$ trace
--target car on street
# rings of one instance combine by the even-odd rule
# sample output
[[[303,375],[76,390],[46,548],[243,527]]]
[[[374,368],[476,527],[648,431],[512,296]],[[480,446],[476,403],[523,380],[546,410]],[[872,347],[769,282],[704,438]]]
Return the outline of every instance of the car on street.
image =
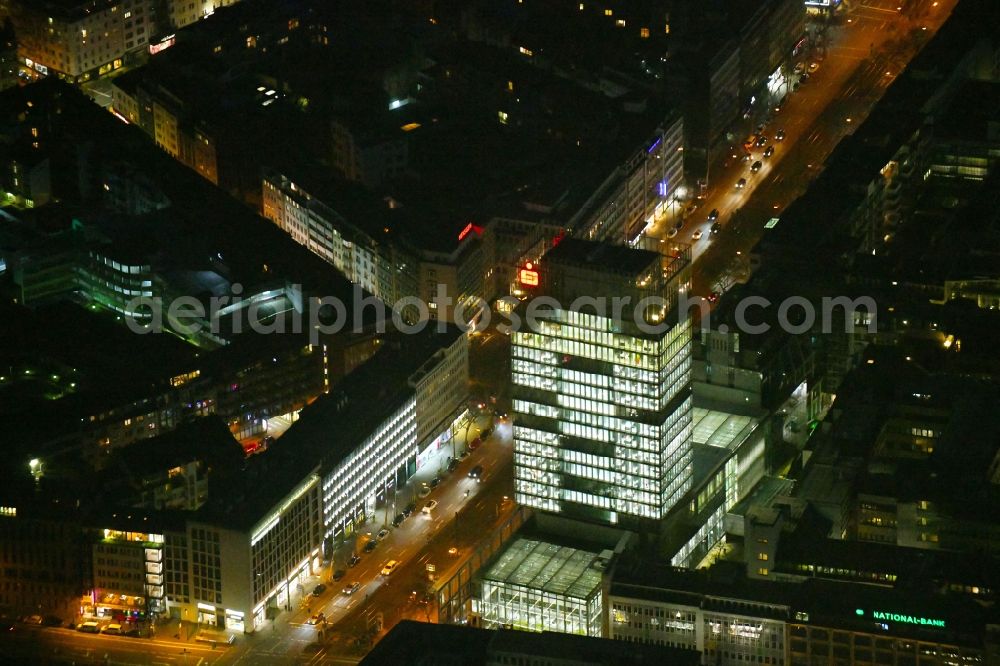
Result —
[[[422,513],[429,516],[432,515],[438,504],[437,500],[432,500],[426,504],[422,509]]]
[[[102,629],[101,633],[109,635],[122,635],[122,628],[120,624],[116,623],[112,623],[107,625]]]
[[[810,77],[809,73],[805,73],[800,76],[799,81],[798,83],[803,84],[809,81]]]
[[[332,580],[335,582],[340,580],[346,575],[346,571],[343,569],[338,569],[333,572],[332,576]]]
[[[813,61],[808,67],[808,71],[811,75],[811,73],[815,73],[820,67],[820,63]]]
[[[406,517],[403,513],[397,513],[392,522],[394,527],[399,527],[404,521]]]
[[[416,507],[415,502],[410,502],[404,508],[402,512],[404,517],[408,517],[412,514]]]
[[[356,554],[352,554],[351,558],[348,561],[348,567],[351,568],[355,567],[362,559]]]
[[[693,203],[688,204],[685,209],[684,213],[688,216],[692,215],[696,211],[698,207],[697,201]]]
[[[430,486],[425,483],[423,483],[418,494],[421,498],[427,497],[431,492]]]
[[[468,450],[475,450],[481,445],[482,441],[480,437],[477,437],[471,441],[468,446]]]
[[[430,486],[432,489],[435,488],[440,484],[442,480],[440,476],[436,476],[430,481]]]
[[[353,595],[361,586],[360,582],[355,581],[346,585],[342,590],[342,594],[348,596]]]
[[[97,622],[92,621],[88,621],[82,623],[77,626],[77,631],[84,633],[100,633],[100,627]]]
[[[746,178],[740,178],[736,183],[735,187],[739,190],[740,189],[744,189],[747,183],[747,182]]]
[[[683,220],[679,220],[675,223],[673,228],[679,231],[683,228]]]
[[[472,468],[469,472],[468,476],[474,479],[481,480],[483,473],[483,465],[477,465]]]
[[[367,541],[363,549],[364,553],[371,553],[376,547],[378,543],[375,539],[370,539],[372,540]]]
[[[758,138],[755,144],[756,147],[759,148],[763,147],[768,142],[768,138],[762,134]]]
[[[783,141],[785,137],[785,131],[782,129],[780,129],[775,133],[775,137],[776,141]]]
[[[775,150],[774,149],[774,145],[770,146],[764,151],[763,156],[764,158],[768,158],[772,156],[774,154]]]
[[[759,171],[762,167],[762,162],[758,160],[759,161],[756,161],[752,164],[750,169],[752,173],[755,173]]]
[[[714,209],[709,213],[708,218],[707,218],[709,222],[713,222],[717,220],[719,217],[719,213],[718,209]]]
[[[679,231],[675,228],[671,228],[667,231],[666,235],[668,238],[672,238],[677,236]]]
[[[741,158],[741,162],[747,162],[751,161],[752,157],[751,153],[745,151]]]
[[[698,229],[693,232],[692,236],[692,240],[696,241],[701,239],[703,235],[702,229]]]
[[[805,70],[805,64],[802,62],[797,62],[793,68],[793,73],[798,74],[802,74]]]
[[[721,231],[721,223],[717,222],[712,225],[711,230],[711,234],[716,235]]]
[[[710,303],[714,303],[717,302],[721,294],[717,291],[712,291],[707,298],[707,299]]]
[[[384,528],[380,530],[376,536],[377,541],[383,541],[389,534],[389,530],[386,528]]]
[[[381,575],[386,576],[390,576],[396,569],[399,565],[399,561],[395,560],[389,560],[384,566],[381,571]]]
[[[312,596],[317,597],[324,593],[327,589],[325,585],[321,583],[315,586],[312,592]]]
[[[317,625],[322,623],[325,621],[325,617],[323,613],[319,613],[311,616],[306,622],[306,624],[311,625]]]
[[[457,467],[459,465],[459,461],[454,458],[449,459],[449,460],[447,468],[449,472],[454,471]]]
[[[35,614],[37,615],[26,616],[23,620],[24,624],[35,625],[43,625],[43,616]]]
[[[124,632],[123,636],[134,638],[140,638],[144,636],[141,629],[137,628],[133,628]]]

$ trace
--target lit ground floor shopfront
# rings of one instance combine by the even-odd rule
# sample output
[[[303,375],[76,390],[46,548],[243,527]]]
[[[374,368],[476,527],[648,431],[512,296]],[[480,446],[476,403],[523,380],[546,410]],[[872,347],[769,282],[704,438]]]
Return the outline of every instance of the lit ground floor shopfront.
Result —
[[[226,623],[227,630],[234,630],[238,627],[243,631],[254,631],[262,627],[266,620],[275,618],[280,612],[290,610],[311,594],[322,566],[321,549],[316,548],[309,557],[294,567],[286,580],[281,582],[268,596],[265,600],[256,605],[252,614],[253,626],[247,627],[245,617],[239,610],[225,609],[217,609],[217,617],[221,617]]]

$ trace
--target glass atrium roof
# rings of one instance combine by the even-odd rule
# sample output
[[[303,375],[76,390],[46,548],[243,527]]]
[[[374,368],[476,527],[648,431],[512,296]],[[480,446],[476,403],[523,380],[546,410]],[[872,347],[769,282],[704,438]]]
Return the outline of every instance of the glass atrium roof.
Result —
[[[594,566],[598,558],[597,554],[568,547],[527,539],[518,539],[505,551],[483,576],[484,580],[513,584],[575,598],[588,599],[600,589],[602,570]]]
[[[692,414],[693,426],[693,440],[695,444],[702,444],[722,448],[728,448],[740,444],[757,423],[753,417],[737,415],[695,407]]]

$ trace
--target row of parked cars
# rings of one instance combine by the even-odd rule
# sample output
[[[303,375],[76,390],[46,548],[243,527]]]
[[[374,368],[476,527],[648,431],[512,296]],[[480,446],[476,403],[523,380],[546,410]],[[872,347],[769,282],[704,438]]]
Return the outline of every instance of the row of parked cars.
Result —
[[[76,630],[83,633],[87,633],[123,636],[130,637],[142,637],[142,630],[136,627],[131,627],[117,623],[110,623],[102,627],[97,621],[85,621],[76,626]]]

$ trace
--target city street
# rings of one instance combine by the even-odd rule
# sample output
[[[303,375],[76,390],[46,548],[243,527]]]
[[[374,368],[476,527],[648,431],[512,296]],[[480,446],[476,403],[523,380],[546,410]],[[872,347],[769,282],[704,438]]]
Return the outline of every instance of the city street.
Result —
[[[15,631],[3,633],[0,642],[3,663],[42,664],[139,664],[181,666],[207,666],[223,662],[226,652],[224,648],[213,649],[210,645],[192,642],[184,644],[171,640],[152,640],[82,633],[68,629],[45,628],[26,625],[17,625]]]
[[[70,630],[17,625],[16,631],[0,634],[0,649],[26,663],[206,666],[210,664],[323,664],[356,663],[367,649],[363,640],[381,626],[382,634],[401,619],[433,620],[437,616],[433,603],[420,603],[431,585],[428,564],[433,567],[435,579],[447,579],[473,551],[480,540],[509,516],[515,504],[508,499],[512,486],[512,431],[509,422],[498,422],[494,432],[425,498],[417,499],[417,510],[370,553],[362,553],[364,539],[358,540],[361,561],[338,582],[328,582],[329,570],[324,573],[327,590],[304,607],[283,614],[252,635],[241,636],[230,646],[213,646],[195,641],[157,640],[85,634]],[[306,623],[311,614],[324,613],[328,621],[325,631]],[[383,565],[392,558],[400,562],[398,569],[389,577],[379,575]],[[430,517],[419,510],[433,499],[439,503]],[[469,471],[477,465],[483,468],[482,482],[469,477]],[[361,586],[349,596],[342,593],[343,587],[358,581]],[[383,512],[379,511],[375,530],[380,529]]]
[[[676,238],[691,244],[694,261],[693,293],[704,296],[713,291],[724,291],[736,280],[745,277],[747,254],[760,237],[769,218],[779,217],[784,208],[806,189],[838,142],[863,120],[901,70],[946,19],[956,0],[910,2],[901,15],[896,0],[875,0],[870,3],[854,4],[826,30],[825,57],[820,61],[815,55],[805,57],[805,63],[817,62],[819,66],[798,89],[788,94],[782,107],[765,126],[766,145],[752,148],[750,161],[743,162],[727,154],[712,166],[710,185],[700,205]],[[713,236],[707,216],[714,209],[718,209],[721,232]],[[670,226],[660,221],[647,232],[655,238],[664,237]],[[761,169],[755,174],[749,170],[754,161],[761,161]],[[777,142],[774,133],[784,129],[785,139]],[[765,159],[763,152],[773,145],[775,154]],[[738,190],[736,186],[739,179],[746,178],[746,186]],[[742,136],[733,147],[742,152]],[[702,232],[700,240],[692,239],[696,231]]]
[[[0,634],[0,663],[172,666],[280,664],[356,664],[376,640],[402,619],[437,621],[435,586],[450,579],[516,510],[513,500],[513,431],[510,419],[493,417],[510,411],[510,338],[491,328],[469,339],[471,395],[478,407],[448,443],[418,459],[419,468],[401,489],[390,488],[354,533],[336,545],[330,559],[311,580],[300,583],[293,606],[270,619],[253,634],[236,636],[232,644],[210,642],[223,635],[171,630],[157,623],[154,639],[104,635],[17,623]],[[679,214],[687,217],[674,239],[692,245],[692,293],[702,296],[724,291],[749,276],[749,254],[771,218],[775,218],[819,176],[836,145],[862,123],[889,86],[945,20],[958,0],[870,0],[847,4],[836,20],[814,19],[810,27],[823,35],[822,45],[798,57],[809,79],[790,84],[780,109],[770,109],[762,133],[768,140],[750,148],[750,160],[741,159],[744,137],[754,132],[757,117],[741,123],[733,147],[710,165],[707,189],[697,209],[687,215],[682,204],[652,222],[646,234],[655,239],[667,238]],[[798,395],[789,403],[785,437],[790,441],[804,438],[805,397]],[[110,80],[102,79],[85,88],[103,107],[110,103]],[[292,421],[274,418],[267,433],[278,437]],[[719,233],[713,234],[708,212],[718,210]],[[394,526],[394,519],[411,504],[413,513]],[[326,586],[319,595],[309,595],[319,582]],[[387,562],[398,563],[383,574]]]
[[[361,553],[361,562],[337,582],[328,584],[328,589],[305,608],[300,608],[245,640],[245,648],[234,647],[222,663],[257,664],[292,663],[330,664],[355,662],[366,650],[365,637],[378,631],[385,632],[401,619],[434,620],[436,615],[433,603],[421,603],[430,586],[428,564],[433,568],[435,579],[447,579],[460,565],[482,538],[509,516],[515,504],[508,499],[512,485],[512,431],[509,422],[498,423],[494,434],[474,451],[427,497],[418,500],[416,512],[395,529],[370,554]],[[328,621],[326,628],[306,624],[310,614],[324,613]],[[400,562],[399,568],[388,577],[379,574],[386,562],[393,559]],[[423,515],[419,510],[432,499],[439,503],[431,516]],[[480,483],[467,475],[477,465],[483,466],[483,479]],[[341,590],[355,582],[362,584],[351,595],[345,595]]]

